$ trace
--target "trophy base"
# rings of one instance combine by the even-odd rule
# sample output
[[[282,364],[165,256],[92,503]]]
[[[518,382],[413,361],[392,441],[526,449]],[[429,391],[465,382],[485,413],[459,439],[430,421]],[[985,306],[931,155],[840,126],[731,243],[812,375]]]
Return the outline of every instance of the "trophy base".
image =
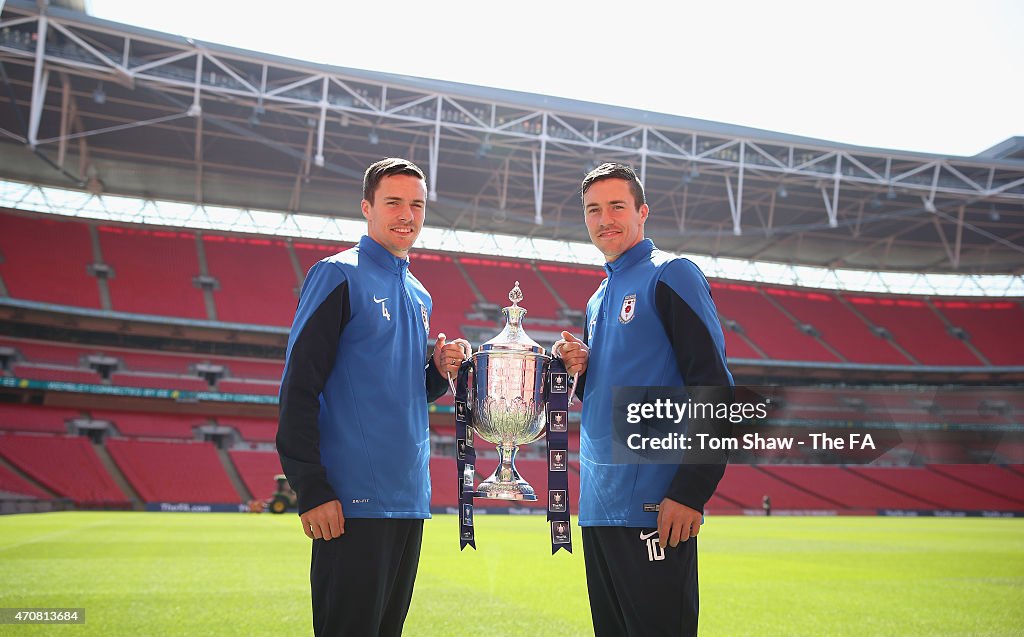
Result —
[[[534,488],[518,474],[514,464],[514,459],[519,447],[515,446],[509,448],[498,444],[498,450],[501,460],[494,473],[480,484],[474,494],[476,498],[524,501],[537,501]]]
[[[521,478],[516,482],[499,482],[493,476],[480,484],[477,491],[473,494],[475,498],[510,500],[527,501],[536,501],[537,499],[534,488]]]

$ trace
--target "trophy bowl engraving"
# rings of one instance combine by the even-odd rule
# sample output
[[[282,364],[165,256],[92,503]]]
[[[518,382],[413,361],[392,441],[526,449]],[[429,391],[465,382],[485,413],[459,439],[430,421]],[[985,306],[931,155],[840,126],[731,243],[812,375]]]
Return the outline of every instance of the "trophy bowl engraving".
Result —
[[[509,352],[477,352],[473,357],[476,374],[473,385],[473,397],[472,424],[479,436],[490,443],[514,446],[530,443],[542,437],[545,430],[544,376],[547,366],[548,356],[530,356]]]

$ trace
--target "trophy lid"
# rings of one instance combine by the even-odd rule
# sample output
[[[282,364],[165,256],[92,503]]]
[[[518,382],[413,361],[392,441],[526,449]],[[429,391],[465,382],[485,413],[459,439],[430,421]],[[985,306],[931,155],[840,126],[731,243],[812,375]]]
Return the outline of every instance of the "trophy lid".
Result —
[[[545,350],[528,336],[522,326],[523,319],[527,313],[526,309],[517,305],[524,297],[517,280],[508,297],[512,305],[502,309],[506,322],[504,329],[499,334],[482,345],[479,351],[503,351],[529,353],[545,355]]]

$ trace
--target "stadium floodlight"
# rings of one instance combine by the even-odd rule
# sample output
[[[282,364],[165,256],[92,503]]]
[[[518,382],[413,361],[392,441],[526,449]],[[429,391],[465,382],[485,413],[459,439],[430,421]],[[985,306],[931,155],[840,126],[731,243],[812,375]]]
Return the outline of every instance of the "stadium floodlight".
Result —
[[[380,140],[379,135],[375,129],[372,129],[368,134],[368,141],[370,145],[378,145]]]
[[[102,81],[97,86],[92,93],[92,98],[95,103],[99,105],[105,104],[107,96],[103,87]]]
[[[323,154],[317,154],[314,158],[314,165],[321,168],[325,166],[325,158]]]
[[[925,210],[930,213],[935,213],[937,209],[933,200],[929,198],[922,197],[923,205]]]
[[[778,197],[782,198],[784,199],[788,197],[788,192],[784,184],[779,184],[776,190]]]

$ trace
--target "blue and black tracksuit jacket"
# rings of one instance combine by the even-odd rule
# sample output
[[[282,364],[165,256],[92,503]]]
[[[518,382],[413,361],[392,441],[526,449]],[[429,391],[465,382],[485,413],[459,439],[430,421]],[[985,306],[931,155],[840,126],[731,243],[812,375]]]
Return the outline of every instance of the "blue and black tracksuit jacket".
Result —
[[[581,493],[579,520],[581,526],[619,526],[653,528],[657,526],[657,512],[645,509],[644,505],[659,504],[665,496],[701,512],[724,473],[725,464],[616,464],[612,462],[612,396],[614,387],[731,387],[734,381],[726,365],[724,338],[706,278],[693,262],[658,251],[652,241],[647,238],[605,266],[608,275],[588,302],[584,338],[590,348],[589,366],[575,392],[583,399],[581,434]]]
[[[427,356],[431,297],[421,283],[409,272],[409,260],[396,257],[366,235],[356,247],[324,259],[312,266],[304,282],[289,339],[280,395],[279,428],[276,440],[283,470],[298,495],[299,513],[338,498],[347,518],[430,518],[430,500],[428,403],[443,395],[448,385]]]

